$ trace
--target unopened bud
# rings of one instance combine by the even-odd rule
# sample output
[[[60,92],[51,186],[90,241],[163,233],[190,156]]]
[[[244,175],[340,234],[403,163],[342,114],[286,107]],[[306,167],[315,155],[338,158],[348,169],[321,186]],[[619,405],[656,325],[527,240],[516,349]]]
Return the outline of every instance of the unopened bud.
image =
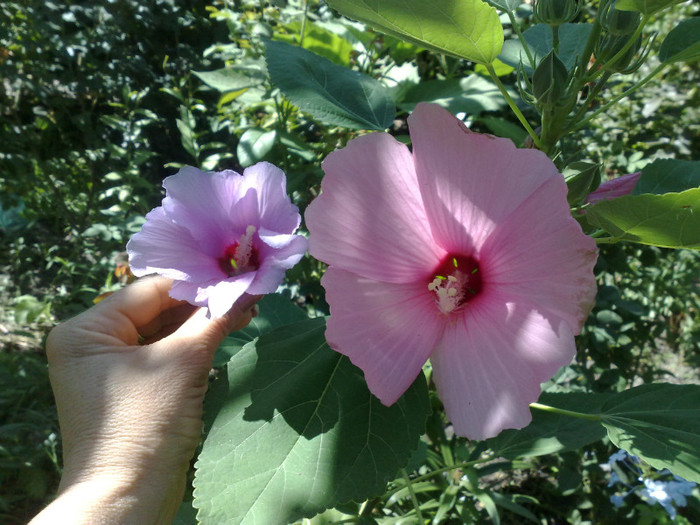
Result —
[[[627,43],[630,39],[629,35],[616,36],[618,35],[607,34],[601,37],[596,46],[594,53],[597,61],[604,65],[607,70],[614,73],[625,73],[641,46],[641,36],[632,44],[622,56],[613,63],[609,63]]]
[[[552,50],[540,63],[537,67],[532,78],[533,94],[537,100],[537,104],[541,106],[553,106],[562,98],[566,91],[568,83],[568,72],[566,67]]]
[[[612,7],[603,13],[601,19],[601,23],[603,27],[609,34],[619,36],[630,35],[635,32],[640,23],[641,17],[640,13],[635,11],[624,11],[616,9],[614,3]]]
[[[574,19],[579,10],[579,6],[577,0],[538,0],[534,3],[533,10],[534,15],[537,21],[553,26],[559,26]]]

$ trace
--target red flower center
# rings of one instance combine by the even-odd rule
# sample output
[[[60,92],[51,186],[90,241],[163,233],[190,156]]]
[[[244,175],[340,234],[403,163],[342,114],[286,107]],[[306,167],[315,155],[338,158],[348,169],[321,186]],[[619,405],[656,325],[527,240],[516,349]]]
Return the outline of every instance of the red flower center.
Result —
[[[482,291],[482,274],[477,260],[471,256],[448,254],[433,272],[433,277],[428,285],[428,289],[436,294],[436,304],[442,313],[447,314],[461,307],[477,296]]]
[[[223,256],[218,259],[219,267],[230,277],[257,270],[260,266],[258,250],[254,247],[253,238],[257,228],[251,225],[246,228],[246,233],[242,235],[239,241],[226,247]]]

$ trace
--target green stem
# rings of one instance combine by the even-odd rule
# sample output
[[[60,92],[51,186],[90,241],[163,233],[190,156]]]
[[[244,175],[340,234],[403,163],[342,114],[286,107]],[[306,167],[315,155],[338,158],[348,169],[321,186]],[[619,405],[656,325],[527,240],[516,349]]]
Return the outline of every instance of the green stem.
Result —
[[[532,70],[534,71],[536,66],[535,61],[533,57],[529,46],[524,38],[519,26],[512,11],[508,10],[506,12],[509,19],[514,30],[524,49],[529,63]]]
[[[584,102],[574,116],[570,119],[567,127],[565,133],[572,128],[579,119],[587,112],[590,105],[598,95],[612,74],[613,72],[605,71],[602,76],[585,99]]]
[[[668,64],[664,63],[661,63],[648,75],[643,79],[599,108],[585,119],[572,127],[569,131],[575,131],[579,130],[600,114],[604,112],[616,103],[639,89],[645,85],[663,70]]]
[[[303,47],[303,41],[304,41],[308,9],[308,0],[304,0],[303,5],[303,10],[302,21],[300,30],[299,43],[299,47]]]
[[[553,41],[553,48],[556,54],[559,50],[559,27],[560,26],[556,25],[551,27],[552,31]]]
[[[424,523],[424,519],[421,512],[419,503],[414,490],[413,489],[412,483],[408,474],[405,469],[401,469],[402,475],[406,483],[406,487],[407,487],[414,507],[416,511],[417,516],[421,523]]]
[[[602,27],[598,16],[596,15],[590,34],[580,60],[578,69],[576,72],[576,91],[580,91],[584,84],[589,62],[594,50],[595,45],[599,40]]]
[[[505,87],[497,75],[492,64],[485,64],[486,69],[494,82],[498,87],[501,93],[515,115],[531,137],[535,145],[539,149],[541,149],[541,143],[539,138],[522,113],[508,93]]]
[[[458,469],[464,469],[492,460],[492,454],[473,461],[463,463],[458,465],[448,466],[434,470],[424,475],[415,478],[411,481],[414,484],[424,481],[444,472],[447,472]],[[403,487],[399,487],[389,491],[382,496],[382,499],[387,498],[399,491]]]
[[[600,415],[582,413],[558,408],[538,403],[530,403],[530,407],[547,412],[552,413],[598,422],[602,420]]]

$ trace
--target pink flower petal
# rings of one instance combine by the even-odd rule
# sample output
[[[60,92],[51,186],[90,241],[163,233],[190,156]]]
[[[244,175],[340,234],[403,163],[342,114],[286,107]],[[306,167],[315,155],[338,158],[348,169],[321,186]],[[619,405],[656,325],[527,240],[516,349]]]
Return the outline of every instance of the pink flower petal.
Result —
[[[408,120],[412,140],[416,171],[425,207],[435,240],[450,253],[476,253],[498,222],[506,217],[543,183],[553,177],[561,177],[553,163],[541,151],[516,148],[510,140],[471,132],[446,110],[436,105],[420,103]]]
[[[295,206],[290,206],[289,199],[286,192],[286,180],[284,172],[275,166],[267,162],[261,162],[245,169],[243,174],[242,189],[255,189],[258,200],[259,227],[270,229],[280,233],[292,233],[299,226],[301,219],[298,210]]]
[[[587,196],[585,202],[592,204],[602,200],[606,200],[630,194],[634,189],[642,173],[640,172],[624,175],[602,183],[598,188]]]
[[[350,358],[353,363],[363,370],[369,389],[386,405],[391,405],[408,389],[418,375],[443,331],[444,318],[438,311],[424,283],[394,284],[374,281],[332,267],[327,270],[322,280],[331,309],[331,315],[327,323],[326,337],[331,347]]]
[[[198,306],[208,306],[212,317],[220,317],[226,314],[230,310],[233,305],[248,289],[255,276],[255,272],[249,272],[224,281],[214,282],[212,284],[203,286],[191,283],[180,281],[175,281],[170,291],[170,296],[175,299],[187,301]]]
[[[263,243],[259,249],[260,257],[263,261],[262,265],[247,292],[256,295],[266,294],[274,292],[283,280],[286,270],[293,267],[300,261],[307,249],[307,241],[304,237],[297,235],[278,235],[273,237],[259,236]]]
[[[503,429],[524,427],[532,420],[528,404],[536,401],[541,391],[541,383],[552,377],[559,368],[570,363],[576,351],[573,335],[567,323],[553,317],[545,317],[531,304],[510,301],[507,297],[494,293],[488,299],[480,302],[465,313],[459,321],[449,325],[431,359],[434,380],[448,418],[453,423],[456,434],[473,439],[484,439],[495,436]]]
[[[348,270],[365,277],[387,282],[403,282],[414,279],[417,274],[426,275],[437,266],[444,253],[432,240],[418,188],[411,155],[406,147],[387,134],[373,133],[353,140],[343,149],[332,153],[322,162],[326,175],[322,184],[322,193],[308,206],[305,216],[310,233],[310,253],[315,257],[338,268]]]
[[[248,188],[242,188],[242,176],[230,170],[219,172],[204,172],[186,165],[176,174],[163,180],[163,185],[166,190],[166,196],[163,202],[163,207],[169,218],[178,224],[190,229],[198,236],[204,235],[209,239],[222,239],[230,235],[229,229],[231,224],[230,213],[236,203],[245,196]],[[241,229],[245,232],[245,224]]]
[[[186,281],[209,279],[216,275],[225,276],[215,259],[202,252],[199,241],[192,236],[189,230],[172,222],[166,215],[162,207],[157,207],[147,214],[145,223],[141,231],[133,236],[127,244],[132,272],[138,277],[153,273],[158,273],[172,279]]]
[[[510,296],[518,296],[526,301],[539,305],[540,311],[551,313],[565,320],[575,334],[579,332],[594,303],[596,286],[593,270],[597,257],[596,242],[583,233],[579,225],[571,216],[566,200],[567,187],[562,177],[549,180],[536,191],[508,217],[499,223],[482,248],[481,261],[487,288],[494,288]]]

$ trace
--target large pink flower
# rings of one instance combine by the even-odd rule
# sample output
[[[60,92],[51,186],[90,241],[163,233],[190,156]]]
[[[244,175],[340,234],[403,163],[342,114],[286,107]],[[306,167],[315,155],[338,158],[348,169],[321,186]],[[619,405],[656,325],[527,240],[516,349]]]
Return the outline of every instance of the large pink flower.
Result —
[[[518,149],[508,140],[471,132],[458,120],[437,105],[419,104],[409,119],[413,152],[384,132],[362,136],[325,158],[322,193],[306,211],[311,254],[330,265],[322,280],[331,310],[326,333],[329,344],[363,370],[369,389],[386,405],[393,404],[407,389],[430,358],[436,387],[457,433],[477,440],[493,436],[506,428],[522,428],[531,420],[528,404],[539,398],[540,385],[571,360],[575,352],[574,338],[592,307],[596,289],[592,271],[596,258],[595,241],[583,234],[567,207],[567,186],[551,161],[540,151]]]
[[[299,213],[286,194],[286,179],[284,173],[272,164],[262,162],[246,169],[242,175],[230,170],[206,173],[192,167],[184,167],[175,175],[166,178],[163,182],[166,192],[162,205],[149,212],[142,230],[133,236],[127,245],[131,270],[136,276],[157,273],[175,280],[170,293],[172,297],[201,306],[208,306],[213,317],[221,317],[243,293],[262,294],[274,292],[283,279],[285,271],[297,263],[306,251],[307,243],[303,236],[293,234],[301,222]]]

